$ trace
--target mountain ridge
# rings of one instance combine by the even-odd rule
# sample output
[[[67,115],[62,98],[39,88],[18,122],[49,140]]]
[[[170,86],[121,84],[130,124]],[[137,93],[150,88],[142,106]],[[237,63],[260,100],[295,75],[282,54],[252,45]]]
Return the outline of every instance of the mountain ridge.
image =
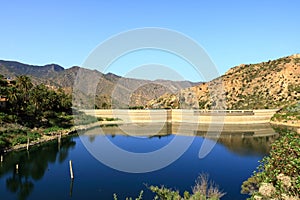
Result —
[[[153,99],[147,104],[147,108],[179,108],[202,109],[255,109],[278,108],[282,108],[283,106],[292,104],[300,100],[300,54],[293,54],[293,55],[254,64],[242,64],[229,69],[225,74],[209,82],[200,84],[196,86],[184,89],[177,93],[173,93],[165,94],[159,98]]]
[[[87,101],[88,102],[97,108],[115,108],[142,107],[146,105],[148,101],[167,92],[176,92],[182,89],[199,84],[188,81],[180,81],[158,80],[153,81],[134,78],[127,78],[111,73],[104,74],[98,71],[84,68],[78,66],[74,66],[66,69],[59,65],[55,64],[49,64],[42,66],[25,64],[15,61],[10,61],[0,60],[0,74],[4,75],[4,76],[13,78],[17,76],[24,75],[30,76],[34,84],[42,83],[55,88],[63,88],[67,93],[72,93],[75,81],[78,79],[78,72],[85,76],[84,84],[89,85],[93,85],[96,81],[98,84],[95,90],[82,90],[80,94],[78,94],[81,98],[81,102]]]

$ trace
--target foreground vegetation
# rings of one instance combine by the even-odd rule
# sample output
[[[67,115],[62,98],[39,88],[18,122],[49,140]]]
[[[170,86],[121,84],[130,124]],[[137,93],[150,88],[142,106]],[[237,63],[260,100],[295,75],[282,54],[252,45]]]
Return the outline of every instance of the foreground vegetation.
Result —
[[[182,196],[181,196],[179,191],[175,191],[171,189],[166,188],[163,186],[160,187],[156,186],[150,186],[149,188],[155,195],[154,200],[218,200],[223,196],[226,194],[224,193],[219,190],[217,185],[216,185],[211,181],[209,181],[209,178],[207,174],[201,174],[197,179],[195,182],[195,186],[192,189],[192,193],[185,191]],[[134,200],[142,200],[143,192],[142,190],[139,196]],[[114,200],[118,199],[116,194],[114,194]],[[131,200],[134,198],[126,198],[126,200]]]
[[[272,145],[272,149],[269,156],[265,157],[262,161],[260,166],[258,167],[258,171],[254,172],[253,176],[243,183],[242,188],[242,193],[250,194],[252,196],[248,199],[255,200],[266,200],[273,199],[294,200],[298,200],[300,197],[300,134],[292,131],[286,130],[285,131],[281,130],[282,136]]]

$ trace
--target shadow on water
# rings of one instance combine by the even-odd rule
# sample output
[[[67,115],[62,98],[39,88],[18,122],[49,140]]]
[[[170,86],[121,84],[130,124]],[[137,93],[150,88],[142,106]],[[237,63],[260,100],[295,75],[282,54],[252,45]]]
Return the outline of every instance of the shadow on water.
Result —
[[[53,163],[57,162],[62,163],[68,156],[69,150],[75,147],[76,143],[71,137],[67,138],[63,138],[61,144],[56,141],[52,141],[46,144],[36,147],[34,147],[28,151],[12,152],[6,155],[3,163],[1,163],[0,172],[0,178],[6,177],[6,186],[7,190],[11,192],[16,194],[17,199],[23,200],[28,198],[34,189],[34,182],[42,179],[48,169],[49,163]]]

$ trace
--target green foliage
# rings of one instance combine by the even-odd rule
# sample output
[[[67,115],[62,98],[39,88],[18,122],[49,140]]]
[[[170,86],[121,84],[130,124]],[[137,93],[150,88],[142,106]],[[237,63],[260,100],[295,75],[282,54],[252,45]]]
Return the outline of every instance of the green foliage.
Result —
[[[278,113],[274,114],[274,115],[271,120],[274,121],[284,122],[296,120],[300,120],[300,102],[298,102],[292,105],[287,106],[281,109]]]
[[[153,199],[168,200],[178,200],[176,199],[183,200],[218,200],[223,196],[226,194],[220,191],[219,192],[218,186],[217,186],[211,181],[209,181],[209,178],[207,174],[201,174],[197,179],[195,182],[195,185],[191,194],[187,191],[185,191],[183,197],[180,195],[179,191],[175,191],[171,189],[166,188],[163,186],[159,187],[155,186],[150,186],[150,190],[156,194],[155,198]]]
[[[37,132],[33,132],[27,129],[8,129],[4,131],[1,131],[0,134],[0,148],[4,148],[10,146],[14,146],[14,145],[27,143],[28,138],[31,141],[35,140],[41,137],[41,135]]]
[[[272,149],[269,156],[264,158],[261,163],[261,164],[258,168],[258,172],[254,172],[253,176],[243,183],[242,188],[242,193],[247,193],[251,195],[251,200],[256,195],[263,197],[263,199],[278,198],[283,198],[283,196],[298,197],[300,196],[300,135],[295,132],[290,131],[282,136],[276,141],[272,144]],[[270,196],[266,197],[261,188],[265,184],[269,184],[272,189],[273,186],[275,191]]]
[[[14,146],[18,144],[22,144],[27,143],[27,136],[23,135],[19,135],[15,136],[11,141],[11,144]]]
[[[43,84],[37,85],[34,86],[29,77],[25,76],[18,76],[15,84],[5,85],[6,91],[5,97],[6,95],[8,99],[8,104],[7,109],[5,112],[7,116],[0,116],[0,121],[7,120],[5,121],[16,122],[20,124],[31,128],[35,127],[39,127],[45,125],[43,122],[45,117],[49,117],[49,113],[62,113],[60,112],[70,113],[72,104],[71,97],[65,93],[62,89],[52,90],[47,87]]]
[[[205,109],[205,105],[209,102],[207,101],[199,101],[198,105],[199,103],[199,109]]]
[[[42,136],[37,132],[28,132],[27,135],[28,138],[32,141],[32,140],[36,140]]]
[[[7,107],[0,114],[0,123],[8,127],[4,131],[0,132],[0,149],[18,144],[26,143],[28,138],[31,141],[36,140],[42,136],[38,133],[29,130],[35,128],[45,129],[45,133],[56,131],[65,128],[69,128],[72,124],[73,119],[71,114],[72,98],[61,89],[54,90],[49,88],[43,84],[35,85],[31,82],[30,78],[26,76],[18,76],[15,82],[11,81],[10,84],[5,80],[0,79],[0,95],[7,97]]]
[[[193,187],[193,191],[191,194],[187,191],[184,192],[183,197],[181,196],[179,191],[170,189],[163,186],[160,187],[156,186],[150,186],[149,188],[155,195],[154,200],[219,200],[223,195],[224,197],[225,193],[219,191],[218,187],[211,181],[209,181],[209,178],[207,174],[201,174],[197,179],[195,182],[195,186]],[[139,197],[134,200],[142,200],[142,196],[143,192],[142,190],[139,196]],[[114,200],[117,200],[117,194],[113,194]],[[132,200],[132,198],[126,198],[126,200]]]
[[[174,191],[170,189],[166,188],[163,186],[160,187],[156,186],[150,186],[150,188],[149,188],[152,192],[156,193],[156,195],[154,199],[167,200],[177,199],[181,199],[179,192],[180,191]]]
[[[84,114],[84,113],[81,112],[77,114],[74,117],[74,123],[77,125],[85,125],[97,122],[98,120],[100,121],[102,120],[100,120],[96,117],[89,115]]]
[[[5,137],[1,135],[0,136],[0,149],[3,148],[7,147],[8,145],[9,147],[9,143],[6,138],[7,137]]]
[[[134,199],[137,200],[142,200],[143,192],[142,190],[137,198]],[[114,194],[113,195],[114,200],[118,200],[117,196],[118,195]],[[126,197],[126,200],[133,200],[133,198],[131,197]]]
[[[104,121],[105,119],[101,117],[97,117],[97,120],[100,121]]]
[[[118,121],[122,119],[116,118],[105,118],[106,121]]]
[[[56,132],[64,129],[62,127],[54,126],[52,127],[51,127],[44,129],[44,133],[47,134],[51,134],[49,133]]]

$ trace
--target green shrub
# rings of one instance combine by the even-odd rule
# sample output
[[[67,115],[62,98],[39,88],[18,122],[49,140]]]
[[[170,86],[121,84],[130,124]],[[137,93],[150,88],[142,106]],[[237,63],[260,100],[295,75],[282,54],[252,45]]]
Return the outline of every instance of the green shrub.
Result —
[[[36,140],[42,136],[37,132],[28,132],[27,137],[28,135],[28,137],[32,142],[32,140]]]
[[[8,145],[9,147],[9,142],[7,140],[4,136],[0,136],[0,149],[3,148],[7,147]]]
[[[15,136],[12,140],[11,143],[14,147],[14,145],[27,143],[27,136],[25,135],[19,135]]]
[[[192,188],[193,190],[191,195],[188,191],[185,191],[183,197],[180,195],[179,191],[170,189],[163,186],[160,187],[156,186],[150,186],[149,189],[157,195],[154,198],[154,200],[219,200],[223,195],[224,197],[225,193],[221,192],[215,184],[211,181],[209,181],[209,178],[207,174],[201,174],[197,179],[195,182],[195,186]],[[142,200],[142,196],[143,192],[142,190],[139,196],[136,200]],[[114,200],[117,200],[117,196],[118,195],[114,194]],[[126,200],[132,200],[132,198],[126,198]]]
[[[97,117],[97,120],[100,121],[104,121],[104,118],[100,117]]]
[[[84,113],[77,115],[74,116],[74,120],[76,125],[85,125],[97,122],[99,120],[95,117],[90,115],[82,114]]]
[[[59,131],[64,129],[64,128],[56,126],[51,127],[47,128],[44,130],[45,135],[46,134],[49,134],[50,133]]]
[[[105,118],[106,121],[117,121],[121,119],[118,118]]]
[[[264,158],[261,163],[261,164],[258,168],[258,172],[254,172],[253,176],[243,183],[242,188],[242,193],[247,193],[253,196],[249,199],[255,199],[254,195],[255,196],[259,196],[263,199],[269,199],[273,198],[278,199],[282,199],[286,196],[291,197],[300,197],[300,134],[290,131],[282,136],[276,141],[273,143],[271,151],[269,156]],[[265,194],[262,188],[266,188],[268,186],[270,191],[274,191],[269,194]]]
[[[142,200],[143,192],[142,190],[137,198],[134,199],[137,200]],[[117,196],[118,195],[114,194],[113,195],[114,200],[118,200]],[[127,196],[126,200],[133,200],[133,198],[131,197],[128,198]]]

